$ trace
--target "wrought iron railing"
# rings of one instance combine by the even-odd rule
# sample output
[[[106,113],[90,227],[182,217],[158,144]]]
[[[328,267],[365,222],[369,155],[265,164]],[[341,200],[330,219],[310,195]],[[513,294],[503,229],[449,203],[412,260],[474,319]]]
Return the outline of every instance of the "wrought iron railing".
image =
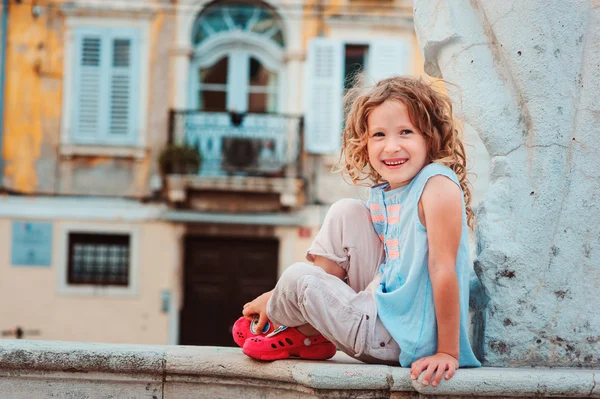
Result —
[[[275,114],[234,114],[225,112],[187,111],[172,110],[170,115],[169,144],[185,144],[195,147],[199,152],[202,159],[198,174],[202,176],[226,176],[230,175],[247,176],[300,177],[300,157],[302,141],[302,118],[298,116]]]

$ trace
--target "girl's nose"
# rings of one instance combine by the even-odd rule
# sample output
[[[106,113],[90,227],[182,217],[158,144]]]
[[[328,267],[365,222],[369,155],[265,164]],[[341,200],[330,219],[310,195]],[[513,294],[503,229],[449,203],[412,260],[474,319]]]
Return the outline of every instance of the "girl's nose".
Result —
[[[384,150],[387,153],[391,154],[399,152],[402,148],[399,141],[393,138],[390,138],[386,143]]]

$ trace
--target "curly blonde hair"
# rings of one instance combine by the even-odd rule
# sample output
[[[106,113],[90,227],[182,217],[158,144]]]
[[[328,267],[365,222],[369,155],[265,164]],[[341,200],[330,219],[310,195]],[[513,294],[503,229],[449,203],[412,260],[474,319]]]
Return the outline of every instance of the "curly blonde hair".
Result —
[[[388,100],[400,101],[406,105],[411,122],[425,138],[428,150],[428,159],[451,168],[457,175],[463,192],[466,209],[468,226],[474,228],[474,215],[471,205],[471,186],[467,177],[466,156],[459,129],[453,116],[452,103],[449,97],[439,92],[421,78],[407,77],[393,77],[380,81],[368,90],[358,87],[349,90],[344,99],[347,115],[343,132],[343,142],[339,170],[356,185],[365,185],[366,180],[376,183],[384,182],[381,175],[370,166],[367,149],[367,119],[372,110]]]

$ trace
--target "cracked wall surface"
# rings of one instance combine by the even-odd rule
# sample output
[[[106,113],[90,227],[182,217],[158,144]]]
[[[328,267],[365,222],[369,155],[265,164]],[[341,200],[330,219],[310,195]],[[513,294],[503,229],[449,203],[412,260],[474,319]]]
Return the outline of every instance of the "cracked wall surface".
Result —
[[[37,16],[33,14],[31,2],[9,2],[9,21],[7,34],[5,110],[3,121],[3,156],[5,163],[3,183],[6,188],[20,193],[35,194],[96,195],[143,197],[149,195],[149,177],[156,172],[158,154],[167,141],[169,97],[168,78],[170,63],[160,61],[167,59],[171,48],[175,23],[172,12],[159,11],[152,16],[150,22],[150,53],[148,109],[147,128],[138,134],[144,135],[143,155],[138,157],[128,156],[118,157],[92,153],[69,154],[61,140],[61,119],[66,107],[72,107],[71,103],[63,104],[63,81],[73,78],[65,75],[65,63],[72,61],[65,59],[67,20],[79,17],[63,12],[65,0],[41,0],[34,3],[43,11]],[[81,4],[82,15],[94,15]],[[159,0],[143,0],[151,4]],[[143,20],[147,16],[137,15],[138,19]]]
[[[485,304],[477,320],[479,336],[473,340],[485,365],[502,366],[544,365],[548,366],[597,367],[600,363],[600,299],[597,288],[600,284],[600,97],[600,0],[528,1],[511,0],[499,2],[468,0],[439,1],[414,0],[415,26],[427,73],[455,84],[449,88],[461,117],[477,131],[489,152],[491,160],[489,188],[479,206],[478,214],[476,270],[488,298],[476,302]]]

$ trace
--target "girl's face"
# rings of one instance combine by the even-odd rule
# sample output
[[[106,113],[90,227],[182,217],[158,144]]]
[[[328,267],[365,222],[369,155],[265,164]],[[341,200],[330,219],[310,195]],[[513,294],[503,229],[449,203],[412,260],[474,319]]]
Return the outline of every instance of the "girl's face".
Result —
[[[368,135],[367,148],[370,165],[390,184],[390,190],[407,185],[429,161],[427,155],[427,145],[424,137],[412,124],[405,104],[396,100],[388,100],[372,110],[367,120]]]

